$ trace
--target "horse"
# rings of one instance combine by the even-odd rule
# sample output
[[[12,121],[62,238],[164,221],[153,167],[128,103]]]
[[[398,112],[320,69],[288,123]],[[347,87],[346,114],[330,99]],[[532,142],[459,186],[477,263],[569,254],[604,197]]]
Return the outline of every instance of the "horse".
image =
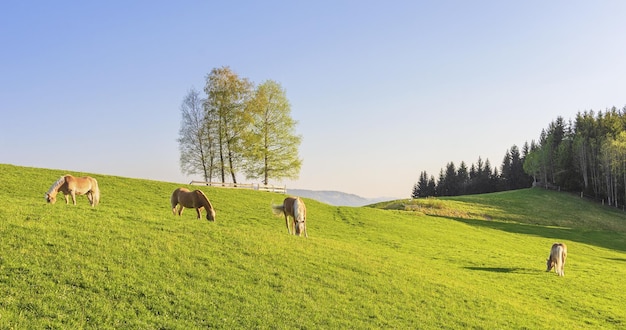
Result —
[[[197,219],[201,219],[201,209],[204,208],[207,213],[206,219],[210,221],[215,221],[216,213],[209,200],[205,194],[200,190],[191,191],[188,189],[182,187],[177,189],[172,193],[171,200],[172,212],[181,216],[184,208],[195,208],[197,212]],[[176,206],[179,205],[178,211],[176,211]]]
[[[549,272],[554,267],[556,274],[560,276],[564,276],[564,269],[565,263],[567,256],[567,248],[566,244],[562,243],[554,243],[551,248],[551,251],[549,257],[546,262],[547,266],[546,272]]]
[[[306,227],[306,207],[302,199],[298,197],[286,197],[282,205],[273,205],[272,207],[275,215],[279,215],[283,214],[285,218],[285,221],[288,232],[288,234],[292,234],[290,227],[288,219],[290,215],[293,219],[294,234],[300,236],[304,233],[305,237],[309,238]]]
[[[100,202],[100,193],[96,179],[91,177],[75,177],[70,174],[63,176],[54,183],[50,188],[45,197],[47,202],[53,204],[56,202],[56,197],[59,191],[63,193],[67,204],[69,204],[68,195],[71,195],[73,203],[76,206],[76,195],[86,195],[92,207],[95,207]]]

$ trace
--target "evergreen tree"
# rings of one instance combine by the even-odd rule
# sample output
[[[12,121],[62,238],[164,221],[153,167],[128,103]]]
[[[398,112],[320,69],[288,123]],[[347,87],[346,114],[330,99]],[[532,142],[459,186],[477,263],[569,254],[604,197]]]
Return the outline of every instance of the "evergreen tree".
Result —
[[[463,195],[467,194],[467,190],[469,183],[469,173],[466,165],[464,161],[462,161],[459,166],[457,173],[458,194]]]
[[[448,190],[446,184],[445,176],[445,172],[441,169],[439,174],[439,178],[437,182],[436,189],[436,196],[448,196]]]
[[[446,181],[445,185],[447,189],[447,195],[445,196],[455,196],[459,195],[459,187],[456,168],[453,162],[450,162],[446,167],[445,177],[445,181]]]
[[[420,197],[419,188],[419,187],[418,183],[415,183],[412,190],[411,197],[411,198],[416,199]]]
[[[503,159],[501,170],[500,190],[509,190],[514,189],[512,162],[511,158],[511,151],[507,150]]]
[[[412,197],[415,198],[434,196],[434,189],[431,191],[429,187],[429,183],[428,176],[426,172],[427,171],[424,171],[420,173],[419,181],[415,184],[413,191]]]
[[[434,176],[431,175],[428,181],[428,183],[426,191],[425,196],[437,196],[436,185],[435,179]]]

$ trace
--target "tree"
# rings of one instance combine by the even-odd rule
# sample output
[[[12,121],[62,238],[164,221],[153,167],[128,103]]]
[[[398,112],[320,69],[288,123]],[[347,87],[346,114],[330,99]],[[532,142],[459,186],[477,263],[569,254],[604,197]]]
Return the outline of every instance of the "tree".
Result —
[[[528,176],[524,171],[524,163],[517,146],[513,145],[506,153],[503,163],[500,178],[501,183],[505,188],[507,190],[526,188],[531,187],[531,182]]]
[[[186,174],[202,174],[205,181],[209,181],[213,176],[215,153],[215,146],[211,137],[209,128],[203,106],[204,100],[200,97],[200,93],[192,88],[188,92],[181,105],[181,110],[182,118],[178,141],[180,152],[180,161],[181,171]]]
[[[250,128],[243,136],[246,147],[247,145],[245,170],[249,178],[262,178],[264,184],[268,184],[270,178],[275,179],[289,178],[293,179],[298,177],[302,162],[298,155],[298,148],[302,138],[295,134],[296,121],[292,119],[290,105],[286,97],[285,90],[276,81],[268,80],[257,87],[254,95],[247,105],[246,110],[247,121],[251,123]]]
[[[501,186],[502,190],[509,190],[513,189],[514,183],[512,164],[511,153],[508,149],[505,154],[501,168]]]
[[[457,183],[459,186],[458,191],[459,195],[463,195],[467,193],[467,189],[469,184],[469,173],[466,165],[464,161],[461,161],[461,162],[458,169],[457,170]]]
[[[435,181],[435,177],[432,175],[431,175],[428,181],[428,183],[426,191],[426,196],[437,196],[436,185]]]
[[[456,168],[453,162],[447,164],[445,173],[442,168],[440,174],[440,178],[437,185],[438,196],[458,196],[459,187],[457,177],[457,173]]]
[[[533,184],[537,182],[540,175],[541,166],[540,163],[540,152],[536,146],[533,139],[530,148],[524,159],[523,166],[524,172],[528,175],[532,177]]]
[[[411,197],[411,198],[416,199],[420,197],[419,192],[419,187],[418,183],[415,183],[412,190]]]
[[[214,68],[206,78],[206,84],[204,89],[207,95],[207,99],[204,105],[208,116],[215,119],[217,152],[221,181],[225,182],[225,175],[230,173],[233,183],[237,183],[236,174],[243,161],[243,150],[242,135],[250,123],[246,121],[245,110],[246,104],[250,98],[253,84],[247,78],[241,78],[228,67]]]
[[[436,192],[436,186],[434,176],[429,177],[426,171],[421,171],[419,181],[415,184],[413,189],[412,198],[417,198],[424,197],[435,196]]]

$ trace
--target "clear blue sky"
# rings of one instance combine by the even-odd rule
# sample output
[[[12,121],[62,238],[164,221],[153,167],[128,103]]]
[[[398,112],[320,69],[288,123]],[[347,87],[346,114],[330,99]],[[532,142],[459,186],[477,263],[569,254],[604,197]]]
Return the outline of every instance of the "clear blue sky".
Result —
[[[225,66],[258,84],[270,78],[285,87],[303,141],[299,151],[304,163],[298,180],[286,182],[288,188],[342,191],[368,197],[408,197],[422,170],[436,176],[448,162],[473,164],[480,157],[499,168],[507,148],[538,138],[541,130],[559,115],[569,121],[580,111],[626,106],[626,1],[149,1],[23,1],[0,2],[0,163],[117,175],[185,183],[195,178],[180,174],[177,138],[181,120],[180,105],[189,88],[202,89],[210,69]]]

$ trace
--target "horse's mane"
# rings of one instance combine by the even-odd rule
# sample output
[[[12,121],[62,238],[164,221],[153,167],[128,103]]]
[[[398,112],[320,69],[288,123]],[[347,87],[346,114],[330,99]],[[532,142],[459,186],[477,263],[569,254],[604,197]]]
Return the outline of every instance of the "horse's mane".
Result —
[[[199,190],[196,190],[198,193],[204,200],[209,207],[209,208],[213,209],[212,205],[209,200],[207,196],[205,195],[203,191]]]
[[[48,191],[47,194],[50,194],[55,191],[62,185],[65,183],[65,176],[63,176],[60,178],[54,183],[53,184]]]

